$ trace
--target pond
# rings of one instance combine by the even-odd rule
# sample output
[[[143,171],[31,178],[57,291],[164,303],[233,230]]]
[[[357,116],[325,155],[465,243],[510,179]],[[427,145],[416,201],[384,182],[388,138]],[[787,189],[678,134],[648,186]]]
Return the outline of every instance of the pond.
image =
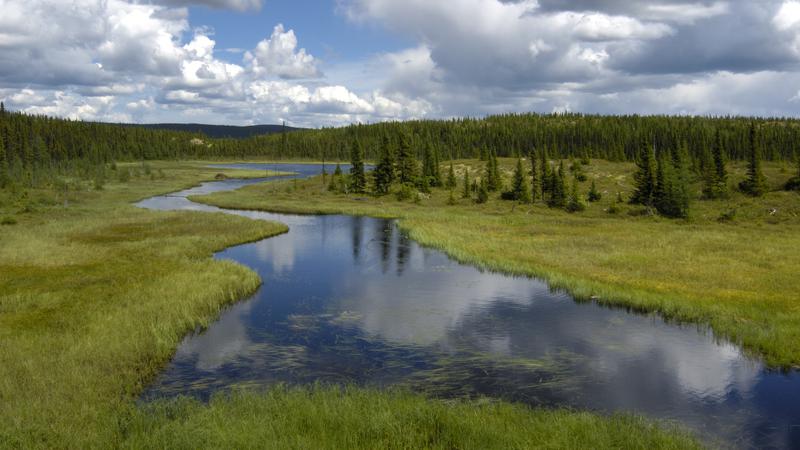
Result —
[[[437,397],[492,397],[538,406],[564,406],[608,413],[629,412],[686,425],[709,443],[735,447],[800,448],[800,374],[766,370],[760,362],[745,356],[737,346],[718,339],[704,327],[668,323],[656,315],[644,315],[575,300],[565,293],[552,290],[539,280],[482,271],[453,261],[441,252],[422,247],[403,234],[392,220],[345,216],[304,216],[228,210],[192,203],[185,196],[237,188],[266,179],[211,182],[183,192],[144,200],[139,206],[162,210],[185,209],[223,212],[288,224],[290,233],[223,250],[215,258],[233,260],[256,270],[265,283],[252,297],[229,308],[206,331],[186,337],[171,363],[143,395],[144,400],[177,395],[191,395],[204,398],[217,391],[240,387],[265,387],[273,384],[346,383],[376,387],[403,386]],[[319,165],[280,165],[277,169],[296,172],[298,178],[320,173]],[[275,165],[234,165],[236,167],[275,169]]]

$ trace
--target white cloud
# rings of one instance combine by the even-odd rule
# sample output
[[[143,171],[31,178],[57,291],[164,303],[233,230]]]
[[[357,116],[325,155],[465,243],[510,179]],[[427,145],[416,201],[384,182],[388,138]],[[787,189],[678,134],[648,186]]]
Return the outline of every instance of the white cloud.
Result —
[[[298,42],[293,30],[285,31],[282,24],[278,24],[274,29],[270,38],[259,42],[254,51],[245,53],[245,60],[249,62],[253,71],[259,75],[275,75],[286,79],[309,78],[319,77],[321,74],[317,67],[317,60],[302,48],[297,50]]]
[[[788,30],[800,24],[800,1],[790,0],[782,3],[781,7],[773,18],[773,22],[778,29],[783,30]]]

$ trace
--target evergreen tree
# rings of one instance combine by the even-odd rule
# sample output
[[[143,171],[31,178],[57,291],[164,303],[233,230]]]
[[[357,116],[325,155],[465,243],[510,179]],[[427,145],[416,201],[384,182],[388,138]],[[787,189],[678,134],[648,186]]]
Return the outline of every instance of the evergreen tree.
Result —
[[[496,172],[494,166],[495,162],[495,158],[490,155],[486,163],[484,176],[482,178],[485,182],[487,190],[491,192],[496,191],[498,187],[498,183],[495,177]]]
[[[5,148],[4,140],[2,135],[0,135],[0,188],[4,188],[8,183],[9,174],[8,173],[8,163]]]
[[[332,191],[338,191],[340,187],[341,183],[342,175],[342,171],[340,165],[337,163],[327,190]]]
[[[488,180],[487,182],[486,177],[481,178],[481,179],[477,194],[476,202],[480,204],[488,202],[489,197]]]
[[[531,152],[529,159],[531,164],[531,202],[535,203],[539,197],[539,192],[541,184],[538,175],[537,170],[537,166],[536,155],[535,150]]]
[[[593,179],[592,181],[589,192],[587,195],[587,200],[590,202],[595,202],[600,201],[602,197],[601,193],[597,190],[595,181]]]
[[[469,169],[470,168],[466,167],[464,172],[463,183],[463,187],[462,198],[470,198],[471,196],[471,189],[469,173]]]
[[[526,179],[525,171],[523,167],[522,161],[519,157],[517,163],[513,176],[512,187],[510,195],[511,198],[522,203],[531,203],[531,197],[528,182]]]
[[[445,184],[446,187],[451,190],[455,188],[457,184],[457,181],[455,173],[453,164],[451,162],[448,173],[447,180]]]
[[[571,188],[568,200],[567,200],[565,208],[568,212],[577,212],[582,211],[586,209],[586,205],[583,200],[579,194],[578,189],[578,180],[574,177],[571,184]]]
[[[539,155],[541,156],[540,163],[540,171],[541,185],[542,199],[545,199],[546,195],[550,193],[550,188],[552,185],[552,173],[548,159],[546,149],[543,148]]]
[[[637,170],[634,176],[635,190],[630,200],[631,204],[639,204],[647,206],[653,206],[656,181],[656,177],[655,156],[653,147],[646,143],[641,146],[640,156],[637,161]]]
[[[766,192],[766,180],[761,170],[760,161],[760,153],[757,142],[756,131],[755,124],[751,123],[749,131],[748,148],[748,162],[747,179],[741,182],[739,185],[740,190],[748,195],[756,197],[761,196]]]
[[[399,183],[408,184],[414,184],[417,180],[418,175],[417,162],[415,157],[411,148],[410,139],[406,133],[401,134],[400,146],[397,161],[397,175]]]
[[[388,138],[385,138],[380,152],[381,157],[373,172],[375,193],[379,195],[387,194],[395,178],[394,159],[394,152],[390,145]]]
[[[363,161],[364,153],[363,148],[357,138],[353,142],[351,149],[350,190],[355,193],[363,193],[366,189],[366,180]]]
[[[566,202],[566,188],[563,161],[561,161],[558,170],[551,172],[550,180],[551,179],[549,190],[548,188],[549,195],[547,205],[552,208],[558,207],[559,208],[564,207]]]
[[[703,193],[706,198],[711,199],[717,199],[727,197],[727,172],[725,167],[724,146],[720,132],[717,129],[715,137],[715,142],[712,153],[713,163],[705,175]]]

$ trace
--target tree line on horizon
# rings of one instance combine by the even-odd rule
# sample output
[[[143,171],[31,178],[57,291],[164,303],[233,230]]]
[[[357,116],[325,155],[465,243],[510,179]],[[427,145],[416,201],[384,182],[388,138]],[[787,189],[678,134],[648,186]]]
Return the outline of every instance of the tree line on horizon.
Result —
[[[195,158],[234,158],[303,159],[346,161],[351,158],[355,142],[361,149],[362,161],[373,161],[381,171],[380,163],[390,149],[396,149],[399,164],[410,167],[410,161],[421,161],[420,171],[426,175],[421,185],[408,179],[402,181],[422,189],[444,183],[441,174],[434,173],[442,162],[455,159],[474,158],[489,162],[498,157],[527,157],[536,151],[554,160],[573,158],[642,162],[644,148],[680,150],[685,165],[696,173],[712,173],[711,166],[729,160],[748,160],[754,157],[766,160],[800,159],[800,120],[785,118],[701,117],[675,116],[609,116],[570,114],[508,114],[479,119],[423,120],[295,131],[242,139],[210,139],[201,134],[63,119],[7,111],[0,102],[0,188],[11,182],[28,187],[41,185],[67,173],[87,178],[102,178],[108,166],[118,161]],[[491,177],[484,177],[492,190]]]

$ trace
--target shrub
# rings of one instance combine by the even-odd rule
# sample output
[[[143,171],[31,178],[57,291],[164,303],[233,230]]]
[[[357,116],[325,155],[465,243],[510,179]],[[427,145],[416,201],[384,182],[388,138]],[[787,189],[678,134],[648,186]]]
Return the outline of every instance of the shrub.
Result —
[[[415,188],[410,185],[406,184],[402,184],[397,187],[394,191],[395,198],[399,201],[406,201],[418,196]]]
[[[11,225],[15,225],[17,222],[15,218],[8,216],[4,217],[0,220],[0,225],[5,225],[3,226]]]

